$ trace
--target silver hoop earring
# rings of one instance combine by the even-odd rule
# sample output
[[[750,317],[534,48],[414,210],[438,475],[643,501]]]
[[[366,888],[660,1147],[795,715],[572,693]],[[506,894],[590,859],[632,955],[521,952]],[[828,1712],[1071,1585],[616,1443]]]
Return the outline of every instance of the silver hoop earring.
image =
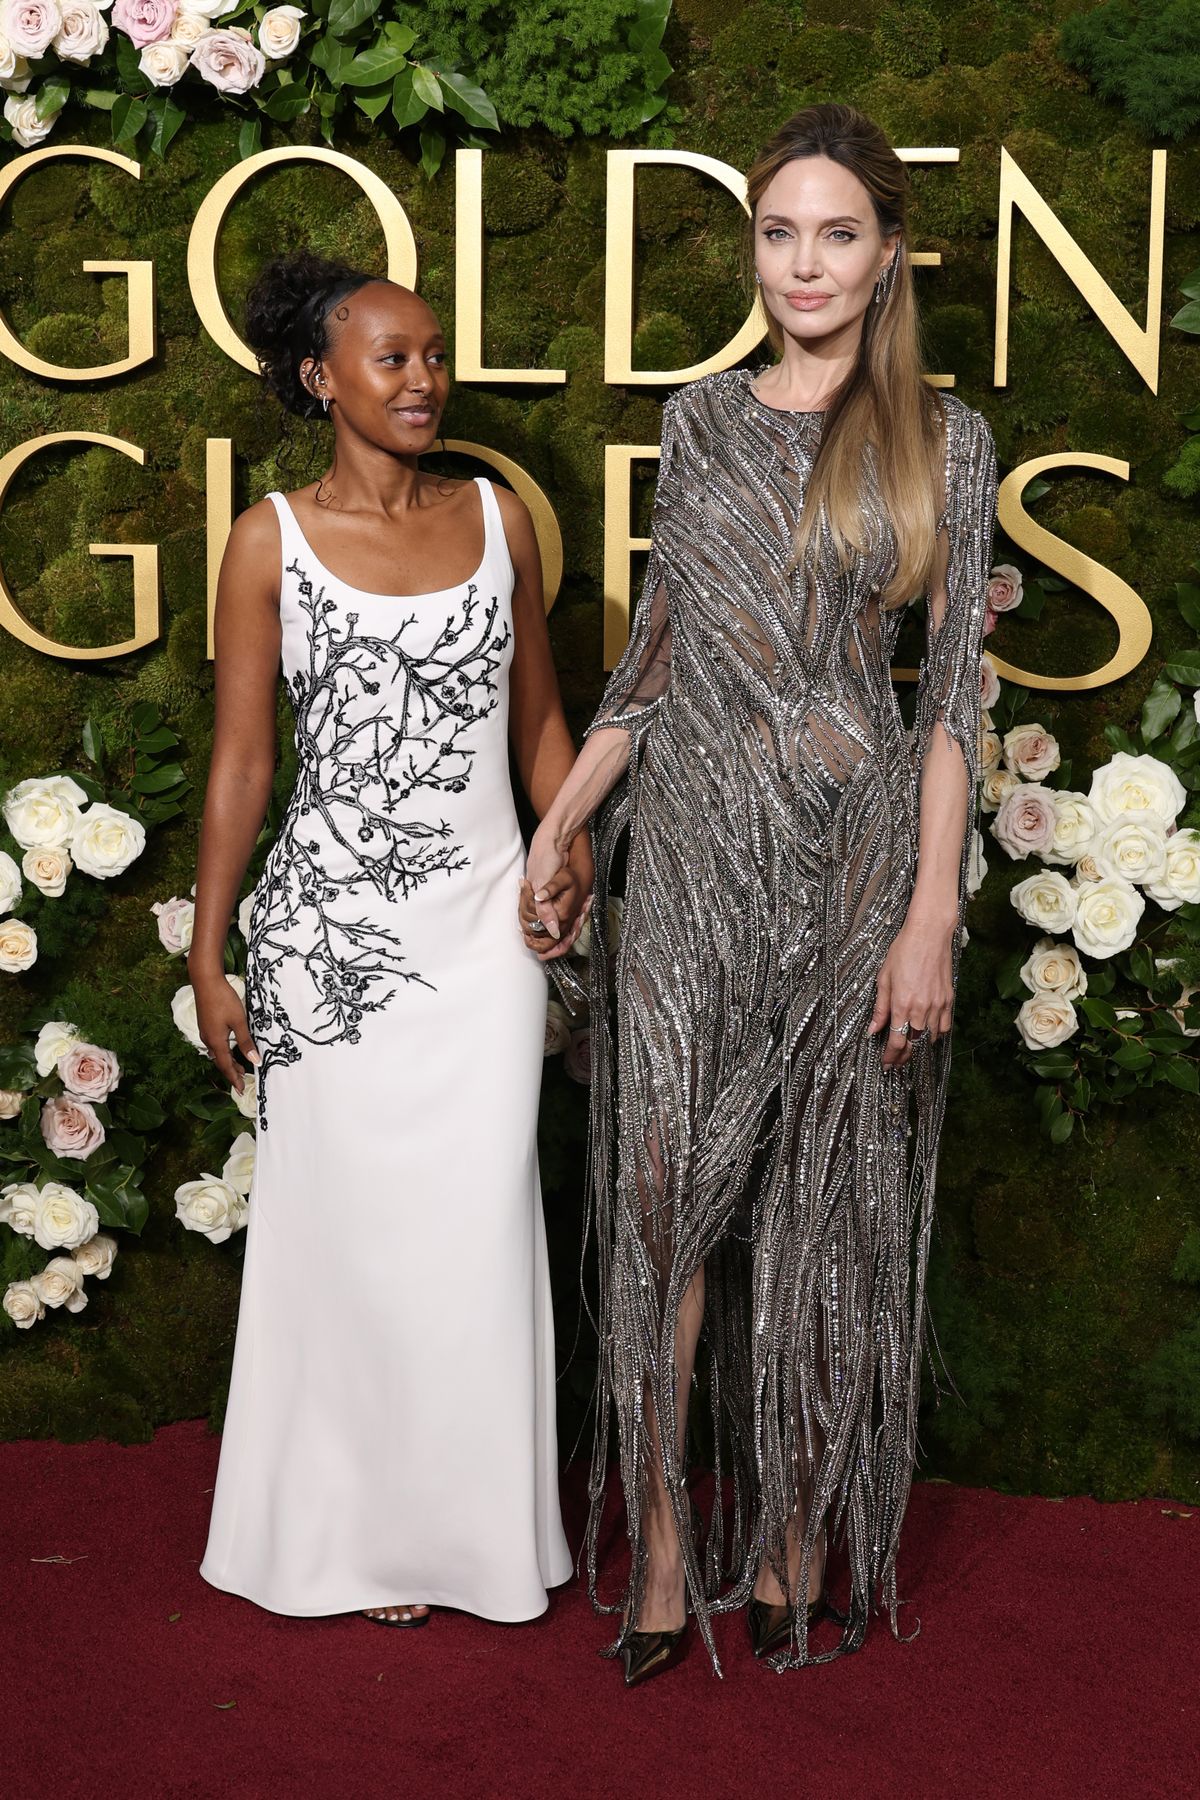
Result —
[[[326,415],[328,415],[330,402],[329,397],[326,395],[322,397],[322,404]]]

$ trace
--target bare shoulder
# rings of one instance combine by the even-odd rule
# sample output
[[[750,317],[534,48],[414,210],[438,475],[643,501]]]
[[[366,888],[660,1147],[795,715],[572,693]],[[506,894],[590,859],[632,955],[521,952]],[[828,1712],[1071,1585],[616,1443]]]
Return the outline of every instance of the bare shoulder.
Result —
[[[236,555],[263,555],[272,550],[278,553],[280,546],[280,532],[278,516],[273,502],[264,497],[241,512],[235,518],[226,546],[234,550]]]
[[[515,555],[536,540],[531,513],[525,501],[512,489],[497,481],[492,481],[491,486],[494,493],[510,550]]]

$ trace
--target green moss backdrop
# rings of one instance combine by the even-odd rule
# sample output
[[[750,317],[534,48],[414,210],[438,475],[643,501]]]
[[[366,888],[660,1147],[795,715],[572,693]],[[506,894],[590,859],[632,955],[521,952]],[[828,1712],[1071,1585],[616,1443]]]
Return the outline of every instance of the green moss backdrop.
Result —
[[[1046,696],[1026,712],[1053,729],[1080,771],[1108,758],[1104,724],[1133,722],[1160,661],[1189,636],[1170,596],[1197,553],[1195,503],[1163,485],[1189,437],[1182,420],[1200,404],[1195,339],[1164,329],[1160,393],[1152,396],[1029,228],[1017,223],[1009,388],[991,388],[998,157],[1003,142],[1137,316],[1144,304],[1151,143],[1138,119],[1065,60],[1058,28],[1082,8],[1063,0],[882,5],[873,0],[677,0],[663,45],[674,66],[667,107],[644,136],[745,166],[773,125],[806,101],[845,98],[874,114],[897,144],[961,146],[959,165],[915,169],[915,244],[944,258],[920,279],[932,361],[992,421],[1003,466],[1067,447],[1128,458],[1132,480],[1060,475],[1039,505],[1038,520],[1106,563],[1143,594],[1155,620],[1155,647],[1139,671],[1092,696]],[[3,783],[82,763],[80,727],[90,713],[114,746],[136,701],[155,701],[183,740],[187,816],[164,827],[54,965],[3,979],[4,1036],[67,980],[62,1013],[119,1053],[131,1076],[171,1112],[187,1050],[170,1019],[169,999],[185,972],[160,949],[150,902],[189,891],[212,725],[211,666],[205,661],[204,439],[233,438],[239,507],[311,473],[280,479],[278,412],[199,330],[184,275],[187,234],[202,197],[237,157],[238,121],[213,103],[136,182],[111,167],[64,161],[21,183],[0,230],[0,305],[28,348],[49,359],[94,364],[123,354],[125,282],[82,273],[85,257],[154,258],[161,351],[153,370],[93,387],[38,382],[6,366],[0,400],[4,449],[54,429],[107,431],[145,447],[145,468],[103,449],[56,453],[27,464],[0,518],[0,559],[22,607],[47,633],[86,645],[128,633],[129,565],[89,557],[89,541],[157,541],[162,548],[166,630],[157,646],[121,661],[63,664],[3,638]],[[1159,1087],[1053,1149],[1037,1129],[1030,1080],[1016,1067],[1012,1004],[996,997],[995,968],[1029,934],[1006,899],[1019,868],[993,870],[975,902],[958,1008],[953,1094],[943,1142],[931,1292],[940,1345],[960,1390],[926,1416],[924,1473],[1036,1492],[1200,1496],[1200,1330],[1195,1098]],[[605,442],[656,442],[662,392],[605,386],[602,371],[606,138],[560,137],[535,120],[485,152],[486,356],[491,365],[566,367],[565,387],[453,390],[445,430],[515,456],[549,492],[565,528],[566,578],[550,625],[570,719],[582,728],[601,690],[602,469]],[[142,1438],[163,1421],[220,1411],[235,1326],[239,1262],[174,1223],[173,1187],[200,1171],[187,1118],[170,1123],[147,1179],[152,1219],[83,1315],[0,1337],[0,1435]],[[640,176],[637,367],[684,366],[726,341],[745,311],[735,272],[741,214],[724,190],[686,171],[660,167]],[[354,184],[306,163],[260,177],[231,211],[222,242],[221,287],[232,318],[267,249],[303,245],[381,267],[382,231]],[[426,181],[406,147],[351,113],[336,140],[402,196],[419,244],[422,292],[453,328],[454,214],[451,171]],[[585,1098],[556,1060],[547,1066],[543,1151],[561,1342],[574,1340]],[[1100,664],[1112,650],[1111,622],[1092,602],[1055,593],[1038,621],[1004,617],[988,646],[1018,664],[1064,674]],[[1199,260],[1200,153],[1194,130],[1169,149],[1165,305]],[[573,1442],[590,1379],[586,1344],[564,1386],[564,1444]],[[288,720],[281,692],[280,800],[291,785]],[[320,141],[301,119],[292,141]]]

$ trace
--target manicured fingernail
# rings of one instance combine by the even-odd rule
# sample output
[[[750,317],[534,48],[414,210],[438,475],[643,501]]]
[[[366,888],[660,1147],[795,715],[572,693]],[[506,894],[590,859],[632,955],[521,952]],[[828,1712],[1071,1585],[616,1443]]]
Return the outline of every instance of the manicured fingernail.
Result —
[[[249,1053],[249,1059],[257,1068],[261,1063],[261,1056],[257,1049],[252,1049]]]

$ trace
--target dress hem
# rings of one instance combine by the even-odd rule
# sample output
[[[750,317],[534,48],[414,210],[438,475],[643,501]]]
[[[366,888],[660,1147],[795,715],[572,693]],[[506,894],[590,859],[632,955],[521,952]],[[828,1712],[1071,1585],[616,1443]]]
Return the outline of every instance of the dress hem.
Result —
[[[411,1605],[426,1605],[464,1612],[490,1623],[516,1623],[529,1622],[544,1615],[549,1606],[549,1590],[544,1594],[543,1604],[534,1612],[517,1612],[483,1607],[469,1602],[462,1597],[451,1597],[444,1591],[440,1593],[422,1592],[421,1596],[405,1600],[372,1596],[360,1597],[342,1604],[317,1608],[286,1607],[270,1604],[245,1588],[216,1578],[201,1567],[198,1572],[203,1580],[215,1589],[249,1601],[264,1610],[283,1617],[308,1618],[332,1617],[360,1612],[365,1608]],[[547,1581],[547,1590],[565,1585],[575,1573],[573,1564],[563,1578]]]

